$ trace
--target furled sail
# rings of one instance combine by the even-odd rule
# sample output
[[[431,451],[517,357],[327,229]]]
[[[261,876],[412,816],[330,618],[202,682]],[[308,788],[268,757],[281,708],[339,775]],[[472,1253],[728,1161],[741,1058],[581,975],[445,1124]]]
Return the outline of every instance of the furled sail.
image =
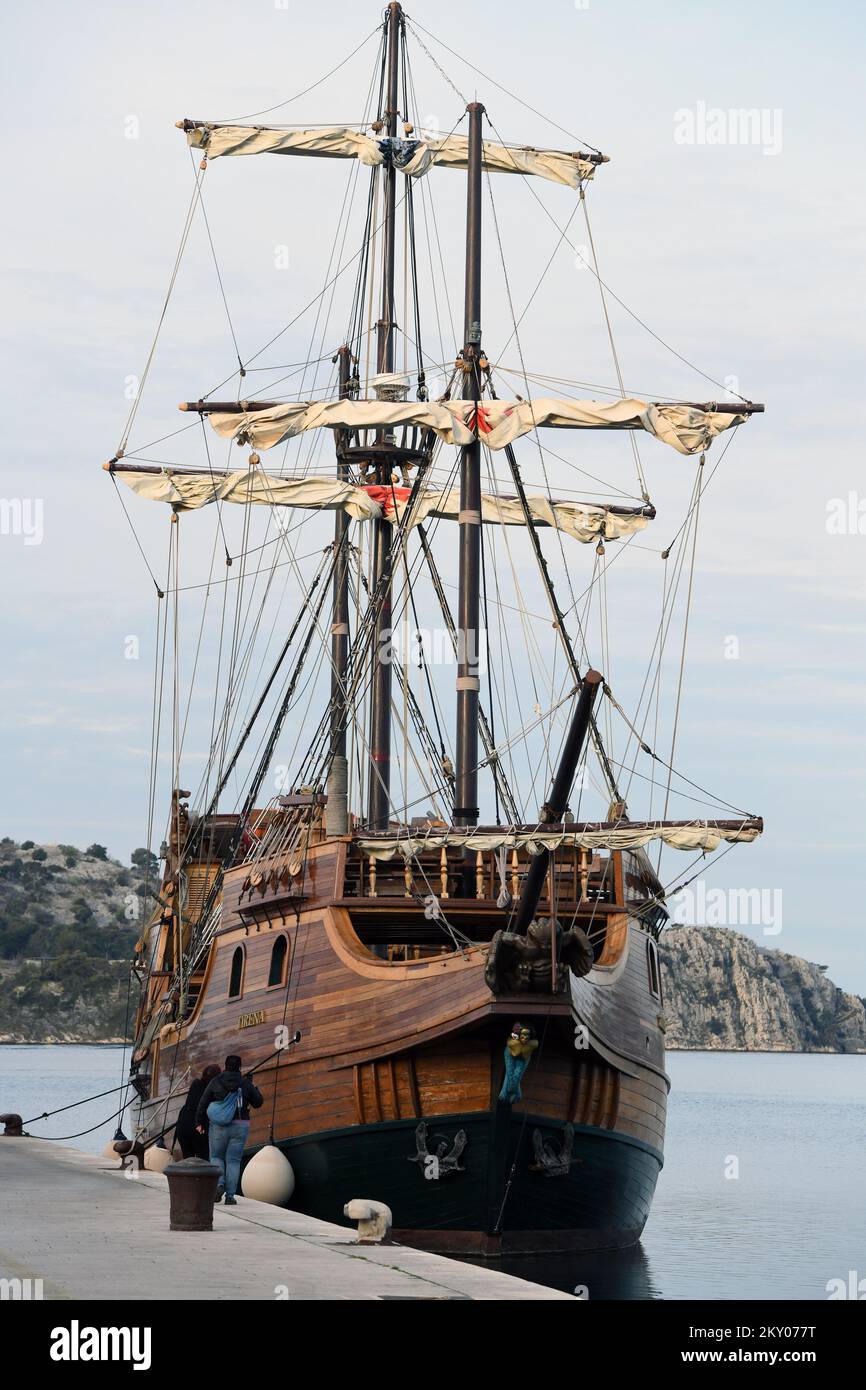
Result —
[[[591,850],[634,850],[657,840],[672,848],[688,851],[714,851],[722,841],[752,843],[763,831],[763,822],[759,819],[747,819],[740,822],[693,821],[689,822],[609,822],[585,823],[547,828],[541,826],[468,831],[436,829],[384,836],[361,836],[357,842],[364,853],[375,860],[388,860],[400,855],[408,859],[423,851],[450,846],[476,851],[521,848],[532,854],[565,846]]]
[[[655,513],[651,506],[636,508],[597,505],[552,499],[542,496],[527,496],[526,501],[533,525],[558,529],[584,543],[595,541],[601,536],[607,540],[625,539],[643,529]],[[460,513],[460,490],[436,492],[431,490],[421,494],[412,512],[410,523],[415,526],[430,516],[457,520]],[[484,523],[525,527],[526,521],[522,504],[519,498],[481,493],[481,518]],[[405,504],[398,500],[395,509],[400,518]]]
[[[691,455],[705,451],[718,434],[748,417],[748,409],[741,413],[687,404],[653,404],[630,398],[607,402],[547,399],[528,401],[486,400],[477,407],[472,401],[402,402],[347,400],[290,403],[238,412],[210,412],[209,420],[216,433],[251,443],[256,448],[266,449],[307,430],[323,427],[359,429],[418,425],[431,430],[447,444],[462,446],[480,438],[489,449],[499,450],[537,427],[644,430],[682,454]]]
[[[342,510],[356,521],[370,521],[386,515],[402,522],[411,492],[409,487],[356,486],[328,477],[280,478],[256,468],[224,473],[112,464],[109,470],[140,496],[172,505],[177,511],[193,510],[218,502],[305,508],[313,510]],[[534,525],[554,527],[582,542],[625,539],[643,529],[654,514],[653,507],[606,506],[529,496],[526,503]],[[431,517],[457,519],[460,511],[460,491],[428,489],[417,496],[408,522],[412,527]],[[522,505],[517,498],[481,494],[482,522],[513,526],[526,524]]]
[[[178,123],[185,131],[190,145],[203,149],[209,159],[230,155],[269,153],[334,158],[356,158],[364,165],[377,166],[389,160],[408,177],[422,177],[433,165],[464,170],[468,167],[468,138],[454,133],[443,138],[422,131],[417,138],[380,138],[349,127],[334,126],[309,129],[289,129],[276,127],[224,125],[184,121]],[[483,167],[489,171],[536,176],[574,188],[593,176],[596,165],[601,159],[582,152],[569,152],[483,142]]]

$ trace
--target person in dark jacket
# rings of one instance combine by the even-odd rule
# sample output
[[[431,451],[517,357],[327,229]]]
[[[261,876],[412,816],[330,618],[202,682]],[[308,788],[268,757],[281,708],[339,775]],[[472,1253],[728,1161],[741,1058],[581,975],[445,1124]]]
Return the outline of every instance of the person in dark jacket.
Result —
[[[181,1110],[178,1115],[175,1134],[184,1159],[192,1157],[207,1159],[209,1155],[206,1115],[203,1134],[197,1128],[197,1113],[198,1103],[210,1081],[220,1074],[218,1065],[211,1064],[205,1067],[201,1075],[192,1082]]]
[[[210,1081],[199,1100],[196,1113],[196,1126],[201,1134],[208,1119],[207,1110],[212,1101],[221,1101],[241,1090],[240,1107],[234,1119],[223,1125],[210,1118],[208,1131],[210,1160],[222,1170],[223,1180],[218,1189],[216,1200],[220,1200],[224,1191],[226,1205],[235,1205],[242,1157],[250,1127],[249,1107],[258,1108],[263,1105],[263,1097],[248,1075],[241,1075],[241,1058],[233,1054],[226,1058],[224,1071]]]

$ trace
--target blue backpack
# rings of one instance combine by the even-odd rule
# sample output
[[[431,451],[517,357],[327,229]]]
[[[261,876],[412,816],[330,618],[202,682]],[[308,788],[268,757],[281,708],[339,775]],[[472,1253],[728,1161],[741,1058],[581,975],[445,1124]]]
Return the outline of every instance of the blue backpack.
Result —
[[[230,1094],[223,1099],[211,1101],[207,1107],[207,1114],[210,1121],[217,1124],[229,1124],[240,1114],[243,1102],[243,1092],[240,1086],[236,1091]]]

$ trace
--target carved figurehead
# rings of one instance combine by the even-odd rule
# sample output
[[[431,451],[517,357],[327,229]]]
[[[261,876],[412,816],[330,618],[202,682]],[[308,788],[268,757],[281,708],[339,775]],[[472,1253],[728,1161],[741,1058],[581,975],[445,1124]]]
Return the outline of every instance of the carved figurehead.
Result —
[[[557,919],[545,917],[532,920],[525,934],[499,930],[492,938],[484,978],[494,994],[529,992],[536,993],[560,993],[567,989],[569,969],[579,976],[586,975],[593,965],[592,948],[586,933],[576,925],[565,932]]]

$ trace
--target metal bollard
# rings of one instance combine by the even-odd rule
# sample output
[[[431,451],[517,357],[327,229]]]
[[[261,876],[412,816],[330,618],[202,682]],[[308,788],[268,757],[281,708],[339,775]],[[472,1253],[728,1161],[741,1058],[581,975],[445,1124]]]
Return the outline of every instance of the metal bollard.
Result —
[[[358,1221],[358,1243],[363,1244],[390,1243],[389,1234],[392,1224],[392,1212],[385,1203],[369,1199],[353,1199],[344,1205],[344,1215],[351,1220]]]
[[[221,1171],[217,1165],[198,1158],[189,1158],[168,1165],[165,1171],[170,1193],[170,1231],[211,1231],[213,1227],[213,1206]]]
[[[12,1113],[0,1114],[0,1121],[4,1126],[3,1134],[8,1137],[24,1137],[23,1130],[23,1121],[20,1115]]]

